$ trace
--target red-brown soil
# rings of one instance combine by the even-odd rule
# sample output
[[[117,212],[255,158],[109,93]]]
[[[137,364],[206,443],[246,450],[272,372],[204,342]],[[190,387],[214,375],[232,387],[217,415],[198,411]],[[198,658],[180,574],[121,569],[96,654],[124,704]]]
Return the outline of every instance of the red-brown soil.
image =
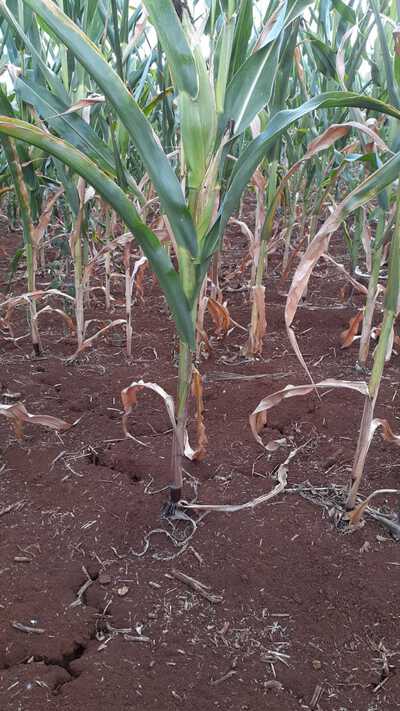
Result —
[[[387,531],[371,520],[351,534],[339,531],[325,509],[291,491],[253,509],[232,514],[212,513],[201,519],[188,547],[182,553],[165,534],[153,534],[145,552],[146,535],[158,528],[182,538],[192,529],[185,521],[176,523],[177,530],[159,517],[167,492],[152,493],[168,484],[171,434],[163,402],[152,393],[142,392],[130,420],[131,432],[144,444],[122,439],[120,390],[136,379],[154,381],[174,395],[177,375],[174,331],[158,289],[147,274],[144,284],[144,304],[138,299],[134,307],[134,358],[128,364],[121,330],[108,335],[72,365],[63,360],[74,352],[75,342],[49,314],[40,321],[45,357],[34,358],[27,337],[16,344],[0,338],[1,384],[9,391],[18,393],[30,412],[51,414],[79,424],[62,434],[29,424],[20,443],[4,417],[0,421],[0,711],[112,711],[154,710],[289,711],[315,709],[322,711],[393,711],[400,708],[399,580],[400,548]],[[196,480],[200,503],[237,503],[253,499],[274,487],[276,468],[294,448],[304,445],[289,465],[288,490],[307,480],[316,486],[344,485],[348,482],[362,408],[362,397],[346,391],[290,400],[273,410],[262,439],[286,438],[286,446],[269,455],[253,440],[247,418],[261,398],[288,385],[307,381],[288,344],[283,323],[284,296],[278,290],[280,256],[271,257],[267,278],[268,330],[262,359],[247,363],[238,353],[246,335],[236,327],[223,341],[214,339],[211,359],[202,362],[209,455],[202,463],[186,463],[185,497],[192,498]],[[357,345],[341,351],[338,336],[356,310],[341,303],[339,292],[344,283],[332,266],[320,265],[312,279],[306,303],[299,310],[295,330],[315,380],[332,377],[356,380]],[[368,456],[362,494],[381,488],[399,488],[399,451],[376,435]],[[400,417],[399,362],[396,354],[386,368],[378,409],[397,431]],[[227,273],[242,260],[246,247],[245,237],[233,230],[227,237],[223,268]],[[225,291],[232,317],[246,327],[250,312],[247,291]],[[204,583],[220,600],[212,603],[171,575],[174,568]],[[20,237],[2,232],[1,281]],[[99,293],[87,309],[87,318],[108,318]],[[15,318],[15,336],[27,332],[23,306]],[[265,374],[264,379],[234,379],[231,374]],[[29,633],[15,628],[15,622],[37,630]],[[340,256],[344,248],[336,238],[335,255]],[[15,294],[24,287],[21,280],[12,285]],[[77,606],[77,591],[88,582]],[[114,318],[123,317],[123,309],[117,305]],[[394,509],[395,496],[385,502]]]

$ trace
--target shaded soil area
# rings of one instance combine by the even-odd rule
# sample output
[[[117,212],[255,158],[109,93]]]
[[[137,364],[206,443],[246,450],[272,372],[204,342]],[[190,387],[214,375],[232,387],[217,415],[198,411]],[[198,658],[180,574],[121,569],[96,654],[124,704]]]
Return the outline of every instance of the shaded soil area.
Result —
[[[307,381],[287,341],[283,318],[285,284],[279,283],[281,254],[271,255],[266,282],[268,332],[262,357],[251,363],[239,354],[247,334],[236,327],[223,339],[214,338],[212,321],[205,321],[213,348],[210,358],[201,362],[209,452],[203,462],[186,462],[185,498],[205,503],[245,503],[273,489],[278,467],[295,448],[299,449],[289,465],[287,490],[266,504],[235,513],[211,513],[171,522],[160,518],[170,474],[171,427],[161,398],[143,391],[129,421],[135,440],[123,439],[120,390],[136,380],[155,381],[174,396],[177,378],[175,333],[161,294],[148,273],[144,280],[144,300],[137,298],[134,307],[134,348],[132,362],[126,361],[123,331],[113,330],[72,364],[64,360],[75,351],[75,340],[52,314],[43,316],[40,326],[45,352],[39,360],[31,354],[24,307],[17,308],[13,321],[16,343],[0,337],[0,382],[4,392],[18,393],[29,411],[57,416],[78,424],[63,434],[28,424],[20,443],[5,417],[0,418],[0,705],[1,711],[97,711],[201,709],[291,711],[303,709],[326,711],[391,711],[400,707],[400,673],[399,610],[400,548],[387,531],[371,519],[351,534],[339,531],[334,522],[334,502],[349,479],[362,408],[362,396],[346,391],[330,391],[322,397],[295,398],[272,410],[262,438],[286,440],[276,452],[267,452],[253,439],[247,418],[263,397],[288,385]],[[341,351],[339,337],[357,308],[341,301],[340,290],[345,282],[332,265],[320,264],[296,319],[296,332],[306,360],[316,381],[329,377],[356,380],[357,345]],[[241,289],[249,273],[223,281],[241,262],[248,247],[244,236],[233,227],[227,235],[221,281],[232,318],[246,328],[250,319],[248,291]],[[362,489],[363,496],[379,488],[399,488],[399,451],[376,435],[368,457]],[[398,355],[386,367],[377,413],[397,431],[400,414],[400,379]],[[6,282],[6,269],[21,237],[3,232],[0,282]],[[102,294],[94,291],[85,317],[107,321]],[[124,318],[122,282],[114,282],[114,318]],[[180,572],[204,584],[205,597],[181,579]],[[23,271],[17,271],[12,292],[23,291]],[[380,498],[376,505],[394,507],[399,498]],[[333,247],[336,258],[345,260],[339,238]],[[303,496],[307,494],[323,500],[323,507]],[[42,273],[39,284],[50,280]]]

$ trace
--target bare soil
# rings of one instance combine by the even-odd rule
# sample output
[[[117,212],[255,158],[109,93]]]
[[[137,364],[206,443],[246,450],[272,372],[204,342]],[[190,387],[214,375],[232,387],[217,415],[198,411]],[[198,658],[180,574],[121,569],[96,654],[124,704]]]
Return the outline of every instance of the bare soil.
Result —
[[[266,280],[268,329],[263,356],[252,363],[239,356],[246,334],[236,327],[224,340],[212,338],[213,352],[202,364],[209,454],[204,461],[186,464],[185,496],[206,503],[243,503],[273,489],[277,467],[292,450],[303,445],[289,466],[287,492],[256,508],[231,514],[212,513],[200,519],[188,546],[177,546],[194,528],[186,521],[169,523],[160,517],[169,478],[171,431],[164,405],[156,395],[143,391],[130,420],[131,433],[142,443],[122,438],[120,390],[134,380],[155,381],[174,396],[177,378],[175,333],[163,299],[149,273],[144,280],[144,302],[137,298],[134,308],[134,356],[131,363],[126,360],[122,330],[110,333],[72,365],[64,361],[76,349],[62,322],[49,315],[40,321],[45,356],[34,358],[28,337],[15,343],[0,337],[1,384],[4,390],[19,392],[29,412],[52,414],[78,424],[62,434],[29,424],[20,443],[4,417],[0,421],[0,711],[87,711],[176,709],[238,711],[319,709],[325,711],[391,711],[400,708],[399,584],[400,580],[400,548],[387,531],[371,520],[351,534],[340,532],[326,507],[306,499],[295,489],[299,484],[323,488],[334,505],[336,493],[348,483],[362,409],[361,396],[344,391],[290,400],[273,410],[262,440],[285,438],[287,444],[271,454],[253,440],[247,419],[261,398],[288,385],[307,381],[288,344],[283,319],[285,285],[279,285],[281,255],[271,256]],[[295,330],[315,380],[332,377],[356,380],[357,345],[341,351],[338,336],[356,311],[339,297],[344,282],[331,265],[321,264],[311,281],[307,299],[299,310]],[[362,494],[381,488],[399,488],[399,451],[376,435],[368,457]],[[386,367],[378,410],[396,431],[400,416],[399,361],[396,355]],[[227,281],[225,293],[232,318],[246,327],[250,318],[248,292],[239,290],[244,278]],[[245,238],[233,227],[226,238],[223,271],[226,275],[240,263],[247,249]],[[21,236],[2,232],[0,282],[6,282],[6,269]],[[176,569],[202,582],[216,599],[210,601],[173,576]],[[108,320],[101,293],[94,292],[86,317]],[[27,333],[25,309],[15,312],[15,336]],[[116,283],[114,318],[123,317],[122,287]],[[12,292],[24,291],[23,272],[18,270]],[[333,246],[336,257],[345,259],[339,237]],[[398,498],[376,501],[394,508]],[[236,378],[260,374],[260,379]]]

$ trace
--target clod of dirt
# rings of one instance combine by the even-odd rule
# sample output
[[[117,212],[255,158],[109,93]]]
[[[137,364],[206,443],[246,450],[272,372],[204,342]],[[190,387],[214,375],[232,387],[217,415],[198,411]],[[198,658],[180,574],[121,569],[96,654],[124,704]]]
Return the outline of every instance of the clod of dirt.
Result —
[[[89,561],[85,566],[88,573],[88,574],[92,580],[96,580],[99,576],[99,565],[97,562],[93,561]]]
[[[56,658],[48,657],[45,658],[46,664],[63,667],[68,669],[70,662],[81,657],[86,648],[88,640],[83,638],[79,639],[64,641],[61,648],[61,656]]]
[[[112,580],[110,575],[103,573],[99,575],[98,581],[100,585],[107,585],[111,583],[111,579]]]
[[[22,663],[29,657],[29,653],[27,645],[23,643],[19,642],[10,642],[6,648],[0,651],[0,669],[7,669]]]
[[[88,665],[86,660],[84,656],[83,656],[71,661],[69,664],[69,668],[71,673],[73,677],[77,677],[79,676],[84,672]]]
[[[104,612],[107,601],[107,593],[98,586],[93,584],[86,592],[86,602],[87,606],[91,607],[97,610],[101,614]]]
[[[71,674],[65,668],[58,666],[50,666],[46,672],[43,680],[54,693],[58,693],[63,685],[70,682],[72,678]]]
[[[264,685],[266,691],[271,692],[271,691],[277,693],[281,692],[284,688],[282,684],[278,680],[274,679],[265,682]]]

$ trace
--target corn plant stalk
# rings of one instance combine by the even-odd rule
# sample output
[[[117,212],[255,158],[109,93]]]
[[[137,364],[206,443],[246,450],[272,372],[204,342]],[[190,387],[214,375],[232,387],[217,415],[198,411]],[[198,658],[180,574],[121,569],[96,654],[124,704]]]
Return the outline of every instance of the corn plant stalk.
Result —
[[[78,350],[81,347],[84,340],[85,321],[84,314],[84,297],[86,280],[84,274],[83,256],[81,236],[84,207],[85,181],[80,177],[78,180],[78,193],[80,203],[78,213],[75,217],[72,232],[70,238],[70,245],[71,253],[74,264],[75,305],[76,323]]]
[[[361,368],[365,369],[367,364],[371,334],[372,325],[377,294],[378,283],[382,257],[383,245],[384,224],[385,216],[384,212],[380,209],[372,258],[372,268],[368,286],[368,291],[364,313],[360,342],[359,349],[359,354],[358,361]]]
[[[285,244],[281,270],[282,276],[286,271],[288,264],[291,245],[291,241],[294,227],[296,222],[298,201],[299,197],[299,189],[301,184],[304,168],[304,167],[300,170],[300,174],[295,182],[295,186],[293,192],[293,197],[291,194],[289,185],[287,189],[287,204],[286,225]]]
[[[267,253],[269,241],[272,235],[273,223],[273,217],[271,219],[267,208],[267,215],[264,221],[256,246],[255,267],[255,282],[251,284],[251,299],[252,303],[251,320],[247,345],[244,353],[251,358],[262,354],[263,338],[266,332],[265,303],[265,287],[263,287],[263,280],[267,265]],[[274,160],[270,166],[267,193],[267,207],[274,201],[277,181],[277,161]],[[261,201],[261,195],[257,198]]]
[[[6,136],[2,136],[0,140],[2,145],[7,159],[14,185],[22,222],[23,226],[23,238],[25,250],[27,269],[27,284],[28,292],[31,293],[36,290],[37,246],[34,237],[34,228],[32,220],[28,190],[25,183],[22,168],[16,148],[15,142]],[[35,299],[29,299],[29,315],[32,343],[34,351],[36,356],[40,356],[41,350],[40,337],[36,315],[36,304]]]
[[[107,250],[105,257],[105,303],[107,311],[110,312],[111,310],[111,250]],[[112,235],[112,226],[113,214],[111,209],[105,206],[106,217],[105,232],[104,238],[105,236],[106,246],[110,243]]]
[[[125,298],[126,320],[126,345],[127,357],[131,359],[132,353],[132,338],[133,334],[132,323],[132,296],[131,273],[130,266],[131,246],[131,242],[129,239],[124,247],[123,260],[125,271]]]
[[[370,444],[371,439],[370,435],[375,406],[379,392],[388,347],[397,313],[400,290],[400,182],[397,191],[396,218],[395,227],[391,245],[389,267],[389,274],[385,302],[384,318],[378,345],[375,353],[373,367],[368,387],[369,395],[365,401],[359,436],[353,465],[351,478],[352,484],[345,507],[350,511],[354,508],[365,465],[366,458]]]
[[[177,424],[173,434],[173,440],[171,466],[172,481],[171,490],[171,502],[172,508],[182,498],[183,476],[183,465],[185,441],[185,435],[187,427],[188,403],[193,366],[192,361],[192,351],[187,343],[180,339],[179,344],[179,352],[177,398]],[[197,312],[198,295],[196,291],[196,268],[190,255],[184,248],[178,248],[178,255],[180,271],[182,275],[182,287],[188,302],[192,304],[192,319],[194,328]]]

